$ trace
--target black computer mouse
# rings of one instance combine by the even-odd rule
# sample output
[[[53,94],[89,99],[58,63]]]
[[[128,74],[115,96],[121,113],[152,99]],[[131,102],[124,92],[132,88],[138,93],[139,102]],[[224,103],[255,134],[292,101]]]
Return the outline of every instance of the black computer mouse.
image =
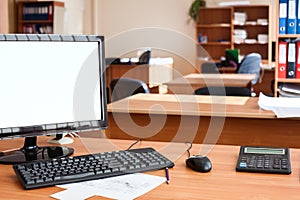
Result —
[[[195,155],[197,156],[193,156],[186,159],[186,166],[191,169],[198,172],[208,172],[212,169],[212,165],[211,162],[208,157],[199,155]]]

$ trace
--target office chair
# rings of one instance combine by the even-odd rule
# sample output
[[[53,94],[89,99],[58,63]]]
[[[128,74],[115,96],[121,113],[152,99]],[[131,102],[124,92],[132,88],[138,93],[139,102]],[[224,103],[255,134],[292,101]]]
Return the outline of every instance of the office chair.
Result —
[[[261,65],[262,59],[260,54],[256,53],[251,53],[247,55],[246,55],[242,61],[241,62],[236,71],[236,73],[245,74],[256,74],[255,80],[254,78],[251,82],[252,86],[253,85],[257,83],[260,76]]]
[[[150,93],[148,86],[143,81],[135,79],[127,78],[115,78],[117,79],[113,79],[110,83],[111,95],[111,101],[113,102],[138,93]]]
[[[106,65],[115,64],[121,64],[120,58],[114,57],[107,57],[109,58],[105,58]]]
[[[215,74],[220,73],[218,68],[215,62],[206,62],[202,63],[200,67],[201,67],[200,71],[202,72],[200,73],[211,73]]]
[[[196,95],[207,95],[224,96],[247,96],[251,97],[251,91],[249,88],[243,87],[232,87],[228,86],[224,87],[220,86],[214,86],[210,87],[202,87],[195,90],[194,93]]]
[[[151,55],[151,51],[149,50],[146,51],[140,55],[139,60],[137,64],[141,65],[144,64],[149,64]]]

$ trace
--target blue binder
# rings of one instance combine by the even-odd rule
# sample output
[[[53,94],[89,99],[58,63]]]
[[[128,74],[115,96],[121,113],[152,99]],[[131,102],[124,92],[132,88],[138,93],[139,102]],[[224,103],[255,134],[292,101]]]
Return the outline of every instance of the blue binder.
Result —
[[[300,1],[298,0],[296,1],[297,11],[296,9],[297,18],[297,24],[296,27],[297,25],[296,30],[297,28],[296,33],[299,34],[300,34]]]
[[[287,18],[287,1],[289,0],[279,0],[279,34],[284,34],[288,33],[286,32]]]
[[[297,26],[296,9],[297,8],[296,4],[296,0],[288,0],[288,10],[287,15],[288,13],[287,20],[287,34],[296,34]]]

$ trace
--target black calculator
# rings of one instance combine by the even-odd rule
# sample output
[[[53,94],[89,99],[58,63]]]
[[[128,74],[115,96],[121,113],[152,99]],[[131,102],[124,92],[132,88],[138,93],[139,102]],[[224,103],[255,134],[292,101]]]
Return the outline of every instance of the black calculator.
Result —
[[[236,171],[243,172],[253,172],[264,173],[285,174],[291,174],[290,152],[288,148],[283,148],[263,147],[245,146],[241,146],[237,163],[236,167]]]

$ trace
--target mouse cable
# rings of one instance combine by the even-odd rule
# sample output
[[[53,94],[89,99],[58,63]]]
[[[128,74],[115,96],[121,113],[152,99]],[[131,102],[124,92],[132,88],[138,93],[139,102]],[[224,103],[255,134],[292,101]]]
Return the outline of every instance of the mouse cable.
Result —
[[[135,145],[140,142],[141,142],[141,138],[139,138],[126,149],[129,150]]]
[[[185,142],[185,144],[189,144],[190,146],[186,149],[188,150],[186,150],[188,154],[188,159],[190,156],[190,150],[192,147],[192,142]]]

